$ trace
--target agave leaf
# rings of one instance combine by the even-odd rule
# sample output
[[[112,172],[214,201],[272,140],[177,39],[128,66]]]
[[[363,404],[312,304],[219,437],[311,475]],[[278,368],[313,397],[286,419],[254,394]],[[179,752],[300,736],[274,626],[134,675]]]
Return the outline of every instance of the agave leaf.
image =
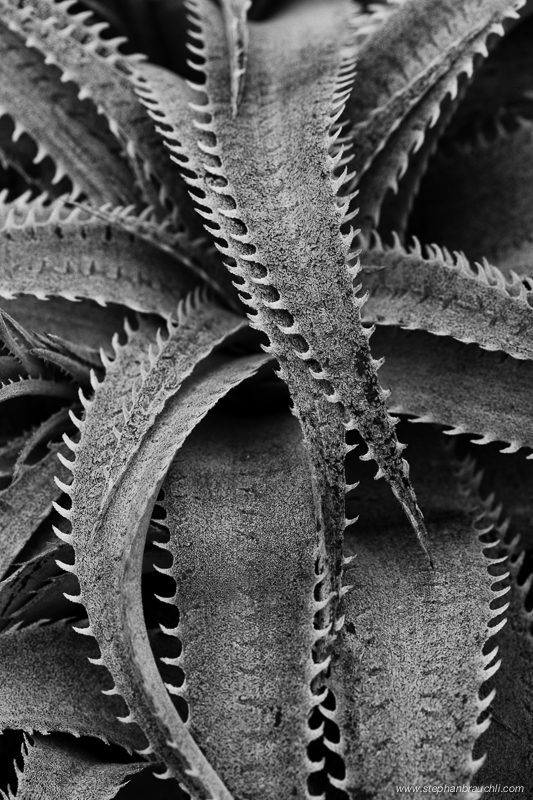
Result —
[[[488,350],[501,350],[516,358],[533,360],[533,340],[530,335],[533,331],[533,296],[516,275],[508,282],[500,271],[486,262],[473,268],[460,253],[453,258],[436,246],[428,247],[426,257],[422,256],[420,247],[416,245],[408,252],[399,245],[386,249],[378,244],[364,249],[361,254],[363,269],[361,274],[363,290],[371,295],[362,310],[363,319],[368,322],[422,329],[438,335],[447,335],[464,342],[473,342]]]
[[[113,304],[109,306],[101,306],[92,301],[84,301],[73,305],[72,301],[59,297],[51,297],[44,301],[31,295],[22,295],[12,300],[0,299],[0,308],[14,316],[24,324],[25,328],[40,331],[47,331],[49,335],[63,337],[67,331],[69,347],[80,348],[92,365],[102,367],[98,352],[99,348],[109,351],[112,338],[116,331],[123,330],[125,318],[135,320],[135,314],[126,307]],[[40,334],[36,334],[36,346],[42,345],[43,340],[39,338]]]
[[[229,357],[204,356],[242,321],[232,315],[222,313],[219,320],[212,309],[197,319],[190,308],[190,316],[183,319],[183,355],[179,353],[180,332],[169,340],[168,355],[181,355],[181,378],[172,359],[165,366],[166,344],[158,337],[158,352],[152,353],[147,349],[154,333],[144,322],[136,332],[129,332],[129,341],[121,348],[115,340],[116,359],[106,363],[106,377],[102,383],[96,382],[94,399],[88,403],[85,420],[78,423],[83,434],[78,445],[71,444],[77,458],[68,465],[73,468],[72,509],[62,511],[72,522],[72,534],[61,537],[74,544],[76,560],[73,570],[79,579],[81,592],[76,599],[87,607],[91,625],[87,632],[96,635],[102,654],[102,663],[109,667],[135,718],[140,718],[151,745],[165,761],[182,763],[183,754],[175,749],[174,738],[178,739],[194,775],[183,775],[183,769],[178,766],[178,775],[190,785],[198,785],[193,767],[198,766],[210,784],[219,790],[221,785],[176,714],[154,662],[146,635],[140,599],[140,571],[132,581],[130,591],[135,599],[127,610],[121,606],[119,598],[123,597],[124,567],[141,561],[150,512],[167,467],[183,440],[214,403],[233,386],[258,369],[268,358],[256,356],[232,362]],[[102,497],[108,487],[110,471],[121,430],[131,419],[140,423],[139,430],[130,427],[128,441],[131,462],[126,472],[121,467],[109,498],[100,512]],[[140,637],[136,643],[143,655],[132,671],[130,662],[131,636]],[[202,371],[189,377],[172,402],[167,402],[180,387],[180,382],[203,357]],[[131,490],[142,509],[131,524]],[[101,548],[102,526],[117,533],[104,537],[109,543]],[[153,380],[150,369],[158,376],[166,375],[168,387]],[[103,563],[95,568],[93,549],[96,545]],[[116,642],[109,642],[109,623],[117,633]],[[108,618],[109,611],[121,617],[125,611],[129,621]],[[110,596],[115,607],[102,614],[102,602],[106,608]],[[154,701],[160,709],[161,719],[151,713]],[[110,556],[106,547],[123,554]],[[146,430],[158,412],[154,426]],[[122,506],[125,501],[129,509],[125,514]],[[148,375],[142,363],[149,362]],[[131,396],[134,407],[127,408]],[[163,448],[171,448],[167,456]],[[95,585],[95,573],[100,577]]]
[[[144,72],[155,88],[140,90],[155,115],[163,123],[170,149],[185,160],[186,169],[195,173],[191,187],[202,192],[201,204],[220,235],[219,249],[238,264],[229,269],[242,279],[243,300],[254,309],[252,325],[268,333],[271,352],[279,359],[307,438],[316,477],[317,515],[331,531],[324,539],[332,545],[332,564],[340,563],[340,537],[343,527],[343,425],[362,431],[370,453],[389,482],[423,543],[423,522],[386,409],[360,316],[361,301],[354,296],[346,260],[352,236],[342,237],[340,227],[345,219],[336,202],[336,192],[345,177],[334,178],[335,161],[329,154],[335,113],[342,109],[353,66],[353,52],[347,45],[351,9],[347,2],[318,2],[298,3],[273,21],[250,27],[250,53],[247,82],[237,120],[232,115],[225,40],[218,35],[222,22],[216,8],[207,2],[194,2],[196,15],[194,35],[204,49],[206,86],[198,86],[197,125],[201,138],[195,151],[179,146],[187,119],[175,117],[174,103],[167,104],[168,91],[156,69]]]
[[[404,238],[420,188],[431,158],[437,149],[439,141],[455,116],[463,98],[466,88],[464,83],[460,81],[457,93],[453,100],[448,94],[441,103],[439,117],[433,126],[426,131],[423,141],[408,153],[408,159],[403,159],[399,175],[396,180],[391,180],[386,169],[381,171],[382,183],[373,183],[373,169],[363,174],[358,184],[357,204],[363,215],[374,220],[378,230],[388,241],[394,232]],[[383,178],[392,191],[383,194]],[[379,157],[386,161],[388,157],[385,151]]]
[[[359,492],[360,524],[346,536],[347,553],[357,557],[350,569],[351,589],[346,597],[345,625],[338,643],[338,655],[331,670],[331,686],[335,701],[328,717],[340,729],[336,738],[324,743],[343,758],[345,771],[332,776],[331,783],[353,797],[396,798],[398,785],[421,784],[433,786],[472,783],[472,777],[480,765],[472,759],[472,747],[487,723],[477,724],[478,717],[491,701],[478,697],[481,686],[499,666],[493,663],[495,651],[483,656],[482,647],[496,628],[488,625],[505,610],[492,586],[500,580],[490,575],[487,567],[496,562],[482,552],[488,546],[480,540],[494,524],[493,510],[471,496],[468,469],[462,471],[456,492],[463,509],[450,511],[448,496],[454,492],[437,448],[433,447],[431,493],[424,492],[422,476],[417,471],[420,499],[425,508],[436,571],[429,570],[399,514],[380,523],[379,505],[366,503],[364,481]],[[374,519],[365,525],[367,508]]]
[[[29,134],[37,145],[34,163],[38,163],[47,156],[51,157],[57,170],[51,184],[57,184],[65,174],[71,179],[76,194],[83,192],[95,203],[111,202],[115,204],[138,202],[138,193],[135,189],[133,174],[119,153],[119,146],[102,117],[98,115],[94,106],[86,101],[82,103],[73,84],[61,82],[59,69],[45,65],[41,55],[27,46],[21,38],[2,24],[0,31],[0,113],[10,115],[15,122],[15,139],[23,132]]]
[[[58,619],[50,614],[53,604],[59,599],[64,608],[62,618],[72,614],[73,606],[67,603],[65,611],[66,600],[60,592],[65,591],[70,594],[75,593],[76,587],[74,576],[63,571],[57,564],[57,560],[64,562],[69,559],[69,551],[66,545],[59,545],[29,559],[0,583],[0,616],[2,629],[22,621],[27,625],[45,619]],[[50,593],[55,595],[50,605]],[[53,585],[53,593],[47,591]]]
[[[392,413],[412,414],[421,422],[434,422],[452,426],[450,433],[473,433],[482,437],[476,444],[498,441],[509,443],[511,453],[523,446],[533,447],[533,434],[529,404],[532,389],[533,367],[530,362],[521,362],[499,353],[484,352],[474,345],[468,345],[417,331],[401,331],[379,326],[374,336],[375,351],[387,359],[381,371],[382,382],[391,390],[389,405]]]
[[[0,628],[10,627],[15,623],[22,623],[26,626],[45,619],[53,621],[63,620],[79,610],[71,603],[78,593],[78,584],[74,574],[65,570],[63,565],[72,560],[72,552],[67,544],[53,545],[49,544],[42,551],[27,560],[0,583]],[[143,567],[143,575],[157,569],[153,564],[160,552],[153,546],[147,546]]]
[[[312,647],[327,632],[312,625],[321,605],[312,595],[320,579],[314,569],[321,550],[316,530],[310,469],[299,425],[286,413],[251,419],[211,416],[193,433],[175,459],[163,484],[165,520],[170,535],[167,547],[174,560],[166,573],[176,581],[176,594],[168,600],[179,609],[179,626],[171,632],[183,643],[181,656],[166,661],[185,670],[184,689],[172,688],[173,694],[183,694],[189,705],[189,728],[236,797],[278,798],[282,796],[301,797],[314,764],[307,757],[307,746],[315,735],[307,721],[318,700],[310,689],[318,668],[312,658]]]
[[[427,241],[427,237],[438,236],[437,240],[452,249],[462,249],[472,260],[486,257],[507,275],[513,270],[533,276],[533,249],[531,243],[533,226],[531,184],[533,169],[533,124],[531,120],[519,119],[509,132],[499,125],[492,136],[480,136],[474,141],[437,154],[430,163],[420,189],[420,194],[414,209],[413,232],[418,233]],[[424,208],[431,193],[432,211],[428,216]]]
[[[0,295],[11,298],[18,294],[34,294],[42,299],[53,295],[72,300],[79,298],[91,299],[101,304],[120,303],[139,311],[167,316],[175,310],[178,302],[198,282],[194,275],[170,255],[133,236],[118,225],[107,224],[93,217],[83,219],[80,210],[67,211],[62,203],[47,205],[40,199],[26,204],[18,203],[15,210],[10,203],[0,209],[0,217],[5,219],[0,235]]]
[[[519,573],[525,553],[511,547],[502,546],[502,553],[510,552],[511,558],[506,565],[509,569],[510,593],[507,598],[510,602],[505,628],[498,632],[491,643],[497,646],[503,666],[488,684],[487,691],[490,695],[489,717],[492,723],[476,745],[477,754],[481,757],[486,756],[485,762],[481,768],[478,779],[479,783],[507,785],[523,784],[529,788],[533,780],[533,757],[530,744],[532,735],[531,700],[533,689],[530,666],[533,655],[533,639],[531,634],[532,612],[526,609],[526,600],[532,581],[530,573],[525,581],[519,581]],[[507,573],[499,577],[505,587]],[[495,795],[500,800],[504,792]]]
[[[384,147],[375,155],[369,168],[357,172],[355,165],[350,162],[350,167],[356,175],[348,188],[350,193],[357,190],[357,202],[360,224],[364,230],[377,226],[386,233],[386,217],[382,219],[382,208],[387,201],[394,206],[401,225],[406,226],[409,211],[425,173],[429,159],[455,110],[459,105],[464,89],[463,84],[460,90],[455,88],[453,98],[447,93],[440,102],[438,117],[431,94],[408,113],[402,124],[391,133]],[[432,115],[431,126],[426,130],[419,122]],[[390,199],[398,195],[395,201]]]
[[[447,433],[472,433],[481,436],[475,443],[482,444],[493,441],[508,442],[511,453],[519,448],[533,446],[529,404],[533,375],[531,362],[517,361],[500,353],[485,353],[474,345],[467,345],[419,331],[401,331],[380,326],[374,335],[375,351],[386,359],[381,372],[382,383],[390,389],[389,407],[393,413],[412,414],[421,422],[437,422],[454,428]]]
[[[54,334],[46,333],[37,333],[37,337],[47,351],[52,351],[66,357],[84,367],[87,366],[98,370],[102,370],[102,362],[100,356],[94,349],[68,341],[61,337]]]
[[[127,340],[125,345],[120,345],[118,334],[113,338],[114,361],[106,361],[106,375],[103,381],[94,380],[94,397],[89,402],[82,393],[79,397],[88,412],[83,420],[73,419],[82,432],[79,443],[67,439],[68,447],[75,453],[76,475],[72,487],[72,512],[64,510],[64,515],[69,518],[75,531],[91,530],[102,499],[102,494],[107,485],[109,464],[117,444],[117,439],[136,381],[141,379],[141,369],[150,344],[155,337],[155,330],[146,318],[141,318],[139,326],[134,332],[128,324],[126,328]],[[71,470],[74,462],[63,459],[62,463]]]
[[[4,347],[10,352],[13,357],[19,361],[24,371],[31,377],[40,377],[43,370],[43,366],[38,359],[30,354],[28,348],[33,346],[37,343],[34,336],[23,328],[18,322],[8,315],[5,311],[0,311],[0,338]],[[18,335],[18,337],[13,334],[11,328],[15,330]]]
[[[80,582],[81,598],[88,612],[90,627],[100,646],[103,662],[112,673],[117,691],[124,697],[130,710],[128,720],[137,720],[148,738],[151,748],[188,790],[203,798],[211,795],[230,800],[230,795],[197,746],[178,715],[160,677],[146,636],[140,590],[140,569],[150,515],[169,464],[187,436],[214,404],[230,390],[268,361],[267,356],[251,356],[235,360],[226,356],[214,354],[207,357],[165,406],[130,462],[123,479],[118,482],[101,512],[96,525],[89,536],[76,525],[77,507],[86,501],[73,495],[73,540],[76,557],[75,571]],[[75,470],[75,484],[81,485]],[[130,659],[132,651],[137,654],[135,660]]]
[[[507,26],[509,30],[491,51],[488,58],[481,63],[467,89],[464,99],[446,132],[446,141],[457,140],[464,141],[472,136],[473,132],[491,128],[495,120],[506,122],[521,116],[531,117],[531,98],[529,94],[533,88],[531,66],[532,62],[531,43],[532,24],[531,17],[531,0],[520,11],[521,20]]]
[[[77,86],[82,99],[90,99],[108,120],[111,130],[123,145],[147,201],[160,209],[168,196],[177,206],[181,215],[187,215],[187,202],[184,184],[177,171],[169,161],[161,141],[144,109],[140,105],[133,90],[132,79],[138,69],[140,57],[123,55],[118,48],[122,40],[102,38],[101,32],[108,24],[86,24],[87,13],[69,14],[70,0],[58,3],[51,0],[25,0],[21,9],[9,0],[3,0],[0,6],[0,19],[12,30],[21,35],[27,45],[37,48],[45,56],[45,62],[57,65],[63,74],[63,80],[73,81]],[[162,193],[152,182],[152,175],[156,177],[159,186],[164,188]],[[194,218],[189,214],[186,224],[194,226]]]
[[[54,477],[67,482],[70,478],[69,471],[57,460],[58,453],[64,456],[69,450],[63,445],[53,445],[49,453],[37,463],[24,469],[16,480],[0,493],[0,541],[1,545],[0,566],[0,577],[4,574],[23,547],[28,541],[39,525],[52,510],[52,503],[60,497],[62,491],[54,481]]]
[[[141,771],[147,765],[136,763],[124,764],[103,762],[86,751],[79,745],[70,741],[66,741],[59,736],[42,736],[37,734],[32,737],[33,743],[26,741],[26,753],[23,759],[23,770],[18,776],[17,800],[106,800],[112,800],[128,777]]]
[[[32,348],[29,353],[47,364],[57,368],[62,373],[82,385],[87,385],[90,380],[90,369],[88,365],[81,364],[76,360],[63,354],[44,348]]]
[[[122,478],[128,465],[168,400],[176,394],[185,380],[192,374],[195,367],[217,347],[231,336],[247,327],[245,320],[210,303],[198,291],[178,307],[177,323],[169,322],[166,342],[159,336],[157,352],[150,351],[149,366],[144,367],[140,386],[136,386],[133,404],[126,416],[108,471],[108,493],[104,499],[104,504],[116,482]]]
[[[379,206],[387,190],[406,167],[408,152],[423,142],[426,129],[438,119],[441,104],[447,94],[455,97],[459,76],[472,74],[474,57],[478,54],[487,55],[486,41],[490,34],[504,34],[502,23],[506,18],[517,18],[516,9],[524,4],[524,0],[488,0],[481,5],[475,0],[459,4],[434,0],[420,4],[417,0],[406,0],[364,43],[358,52],[358,71],[347,106],[345,117],[348,123],[348,138],[353,146],[352,168],[358,173],[350,189],[355,188],[362,174],[373,164],[372,190],[366,187],[365,192],[371,195],[375,205],[370,214]],[[385,147],[387,151],[382,158],[379,154]]]
[[[31,396],[35,396],[74,399],[77,394],[77,387],[73,384],[40,378],[21,378],[20,380],[6,384],[0,387],[0,403],[16,398]]]
[[[123,712],[123,703],[119,698],[101,693],[106,685],[106,675],[87,660],[98,655],[96,644],[88,637],[79,636],[66,621],[4,632],[0,637],[0,662],[3,690],[0,700],[0,724],[2,728],[22,729],[30,733],[34,730],[41,732],[56,731],[96,737],[111,741],[129,749],[142,747],[145,739],[137,725],[124,726],[116,717]]]
[[[15,481],[27,467],[27,462],[37,448],[55,440],[59,439],[63,432],[72,427],[70,420],[70,411],[78,406],[73,406],[69,408],[63,408],[50,416],[39,425],[26,437],[23,445],[18,454],[13,470],[13,477]]]

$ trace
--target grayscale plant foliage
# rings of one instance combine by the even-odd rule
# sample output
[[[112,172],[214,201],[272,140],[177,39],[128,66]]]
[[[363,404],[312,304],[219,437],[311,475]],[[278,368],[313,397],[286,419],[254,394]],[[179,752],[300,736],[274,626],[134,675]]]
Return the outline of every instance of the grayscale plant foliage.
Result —
[[[404,785],[470,785],[469,799],[483,797],[480,784],[524,785],[526,798],[533,792],[532,486],[533,420],[533,2],[521,0],[72,0],[0,0],[0,459],[0,796],[6,800],[186,800],[389,800]]]

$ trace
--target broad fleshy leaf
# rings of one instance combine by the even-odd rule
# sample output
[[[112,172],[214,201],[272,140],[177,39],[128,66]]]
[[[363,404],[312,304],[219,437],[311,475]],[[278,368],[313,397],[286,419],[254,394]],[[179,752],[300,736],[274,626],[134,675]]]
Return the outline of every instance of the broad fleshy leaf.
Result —
[[[533,447],[533,437],[529,408],[533,375],[533,365],[528,361],[518,361],[498,352],[484,352],[475,345],[467,345],[442,337],[436,337],[421,331],[401,331],[383,326],[377,329],[373,341],[376,353],[386,359],[381,371],[381,378],[385,386],[390,388],[389,407],[393,413],[413,415],[419,422],[432,422],[452,426],[451,434],[468,433],[481,435],[476,444],[498,441],[509,444],[508,452],[514,452],[522,446]]]
[[[352,236],[340,234],[345,212],[335,196],[345,177],[335,177],[337,162],[329,153],[335,139],[331,126],[343,107],[353,71],[353,50],[349,47],[350,7],[344,1],[298,3],[272,21],[250,28],[250,52],[247,81],[237,119],[232,116],[228,75],[219,66],[229,61],[225,41],[219,36],[220,22],[211,3],[195,0],[195,34],[204,58],[205,86],[198,86],[196,110],[200,137],[193,160],[185,150],[186,168],[194,173],[191,186],[202,191],[202,205],[210,209],[207,217],[219,231],[219,249],[237,264],[229,269],[241,279],[242,298],[253,310],[252,325],[268,334],[271,351],[281,363],[281,376],[287,381],[308,442],[317,483],[315,496],[324,507],[317,510],[336,570],[339,562],[342,506],[343,426],[357,428],[400,502],[424,546],[423,522],[385,405],[365,331],[359,318],[362,301],[353,294],[347,258]],[[144,71],[155,88],[139,88],[156,117],[173,132],[167,135],[170,149],[180,157],[180,131],[185,121],[176,118],[174,106],[167,108],[157,72]],[[293,197],[290,188],[304,186],[305,192]],[[294,93],[289,107],[282,101],[290,90]],[[270,176],[258,183],[257,174]],[[337,484],[337,497],[330,489]]]
[[[43,189],[50,191],[67,175],[72,183],[74,194],[84,193],[96,204],[110,202],[115,205],[139,202],[140,196],[134,185],[134,175],[121,155],[119,144],[111,133],[107,124],[90,101],[79,101],[76,89],[71,82],[61,82],[61,72],[55,67],[45,64],[43,57],[34,49],[27,46],[21,37],[9,30],[8,26],[0,25],[0,113],[9,115],[15,122],[13,140],[18,139],[22,133],[28,134],[36,144],[33,163],[37,164],[47,157],[52,159],[54,169],[51,185],[42,185]],[[13,143],[6,154],[9,161],[16,159],[16,148]]]
[[[4,632],[0,636],[0,667],[3,689],[0,701],[0,721],[2,728],[22,729],[30,733],[35,730],[44,733],[55,731],[102,738],[119,744],[130,749],[144,747],[144,737],[137,725],[124,726],[116,717],[125,711],[121,699],[103,694],[102,690],[107,688],[108,680],[104,671],[95,667],[88,659],[98,657],[98,648],[90,638],[78,635],[67,621]]]
[[[361,473],[362,482],[355,499],[361,521],[347,534],[346,553],[355,557],[349,573],[351,586],[346,596],[345,621],[331,669],[330,684],[334,699],[327,717],[339,729],[336,738],[326,735],[326,746],[341,756],[345,766],[330,777],[332,785],[347,792],[349,797],[396,798],[398,786],[417,784],[436,786],[469,784],[479,765],[472,758],[473,745],[488,723],[477,720],[492,698],[480,700],[480,685],[498,669],[494,649],[485,656],[483,646],[497,628],[488,626],[505,611],[503,592],[491,588],[500,580],[490,575],[487,567],[500,560],[482,540],[494,525],[493,511],[473,495],[468,464],[456,478],[434,435],[422,440],[432,446],[432,476],[428,479],[423,476],[424,465],[413,460],[413,473],[426,516],[435,570],[430,570],[412,541],[402,518],[385,504],[380,512],[379,488],[366,498],[367,477]]]
[[[488,55],[486,41],[491,34],[504,35],[503,21],[518,17],[516,9],[524,5],[525,0],[488,0],[482,3],[472,0],[459,4],[445,0],[431,0],[421,3],[416,0],[405,0],[364,43],[358,53],[358,71],[345,112],[347,135],[353,149],[351,168],[357,173],[350,190],[358,186],[363,173],[369,173],[363,191],[362,222],[376,222],[386,191],[396,185],[397,178],[406,170],[411,149],[418,149],[423,143],[427,128],[435,124],[439,116],[441,104],[447,95],[456,96],[459,77],[472,74],[475,55]]]
[[[309,715],[320,701],[310,688],[322,664],[313,662],[312,650],[318,639],[327,635],[328,628],[320,630],[315,619],[323,604],[314,598],[321,577],[315,571],[321,544],[316,530],[310,468],[298,423],[287,412],[264,417],[240,418],[212,415],[194,432],[175,459],[163,484],[165,516],[163,523],[170,533],[167,548],[172,556],[172,566],[164,571],[176,581],[176,591],[170,600],[179,610],[179,625],[170,631],[183,644],[180,657],[166,661],[184,670],[185,684],[171,691],[184,697],[189,706],[189,728],[236,797],[276,798],[287,795],[304,799],[308,776],[316,769],[306,751],[316,732],[309,727]]]
[[[139,311],[167,316],[175,312],[178,303],[199,281],[190,270],[169,254],[134,236],[118,224],[107,223],[83,213],[79,208],[69,211],[61,201],[50,206],[42,198],[34,202],[10,204],[0,207],[0,295],[8,300],[20,294],[30,294],[42,299],[57,295],[69,300],[90,299],[102,305],[110,303],[122,304]]]
[[[440,336],[446,335],[467,343],[475,343],[487,350],[499,350],[519,359],[533,360],[533,294],[515,274],[509,282],[500,271],[486,262],[473,266],[459,253],[454,257],[436,246],[427,247],[425,258],[417,241],[408,251],[397,244],[390,248],[384,248],[378,243],[362,250],[361,259],[363,266],[361,280],[363,290],[370,295],[361,312],[365,322],[399,326],[404,328],[425,330]]]
[[[18,785],[15,797],[19,800],[94,800],[112,800],[129,777],[143,769],[146,765],[133,763],[126,764],[106,763],[93,756],[74,742],[64,740],[57,736],[44,736],[34,734],[31,742],[26,741],[26,752],[23,759],[23,770],[18,776]]]

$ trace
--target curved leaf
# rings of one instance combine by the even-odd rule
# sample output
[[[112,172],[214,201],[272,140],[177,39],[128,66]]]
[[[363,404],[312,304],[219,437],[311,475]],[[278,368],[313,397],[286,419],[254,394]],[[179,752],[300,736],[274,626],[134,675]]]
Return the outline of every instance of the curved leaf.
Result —
[[[166,316],[175,312],[178,301],[197,284],[197,278],[175,258],[127,232],[118,225],[107,224],[93,217],[84,218],[79,208],[68,212],[63,204],[45,205],[39,200],[24,204],[18,203],[15,211],[10,203],[0,210],[0,217],[5,216],[5,221],[0,232],[0,295],[9,299],[18,294],[32,294],[42,299],[52,296],[59,296],[71,300],[79,298],[91,299],[101,304],[120,303],[138,311]]]
[[[182,653],[171,662],[185,670],[185,685],[171,692],[183,695],[189,704],[189,728],[236,797],[303,797],[309,774],[317,766],[308,759],[307,747],[316,733],[309,727],[308,718],[319,701],[310,689],[318,666],[312,661],[312,646],[329,631],[314,628],[313,621],[321,605],[313,596],[318,580],[315,567],[321,544],[316,531],[310,469],[298,423],[287,413],[258,418],[211,416],[193,433],[176,457],[163,484],[165,520],[170,535],[167,547],[173,558],[172,566],[164,572],[176,580],[176,592],[170,601],[179,609],[179,625],[173,633],[181,640]]]
[[[77,392],[77,388],[74,384],[39,378],[21,378],[20,380],[8,383],[0,387],[0,403],[9,400],[26,396],[33,396],[75,399]]]
[[[112,800],[128,777],[143,769],[146,764],[117,764],[103,762],[86,752],[80,746],[53,736],[44,737],[37,734],[32,737],[33,743],[27,743],[22,772],[18,776],[17,800],[96,800]]]
[[[140,591],[140,569],[149,519],[168,466],[190,432],[216,402],[268,360],[267,356],[251,356],[236,360],[217,354],[207,357],[165,406],[133,456],[123,477],[115,486],[89,536],[76,528],[76,511],[80,501],[73,495],[73,540],[76,557],[75,570],[80,583],[81,597],[91,624],[90,629],[100,645],[102,660],[114,677],[116,690],[125,698],[130,710],[128,720],[138,721],[150,742],[150,750],[166,763],[172,774],[200,797],[215,796],[229,800],[231,796],[209,764],[179,717],[159,675],[146,634]]]
[[[509,443],[508,452],[513,452],[523,446],[533,447],[530,405],[533,375],[533,365],[529,362],[521,362],[499,353],[486,353],[474,345],[468,345],[417,331],[401,331],[379,326],[374,336],[373,342],[377,353],[386,359],[380,371],[381,380],[391,391],[389,406],[392,412],[413,415],[421,422],[435,422],[453,427],[453,433],[470,433],[482,436],[476,443],[483,444],[494,440]]]
[[[0,7],[0,20],[23,38],[27,45],[37,48],[45,57],[45,61],[57,65],[63,74],[63,78],[76,84],[82,97],[90,99],[108,120],[111,130],[121,143],[129,159],[147,201],[154,204],[161,213],[167,197],[177,206],[180,226],[186,218],[186,228],[198,231],[198,224],[194,213],[189,212],[184,183],[169,159],[149,117],[140,104],[133,89],[132,79],[139,69],[139,56],[125,56],[119,49],[122,40],[105,38],[100,34],[107,25],[103,23],[86,24],[87,12],[69,14],[71,3],[67,0],[57,3],[52,0],[25,0],[20,8],[7,0],[2,0]]]
[[[42,732],[55,731],[97,737],[114,742],[129,749],[143,747],[144,736],[136,725],[124,726],[116,717],[123,712],[123,702],[118,698],[103,694],[102,689],[106,688],[106,674],[89,662],[88,658],[97,656],[97,646],[87,637],[78,636],[67,622],[3,632],[0,637],[0,667],[3,689],[0,699],[0,727]]]
[[[12,482],[8,488],[0,492],[0,576],[1,578],[40,524],[52,510],[52,505],[60,496],[62,491],[53,480],[57,475],[63,480],[69,480],[69,471],[58,461],[57,454],[65,455],[68,451],[65,445],[51,447],[51,451],[39,462],[24,469],[18,478]]]
[[[467,343],[473,342],[488,350],[501,350],[518,359],[533,359],[533,295],[516,276],[509,283],[498,269],[486,263],[472,267],[461,254],[453,258],[435,246],[427,248],[427,256],[423,258],[420,247],[416,245],[408,252],[398,245],[389,249],[384,249],[378,245],[362,250],[362,287],[370,296],[362,310],[364,321],[415,329],[422,329],[438,335],[447,335]]]
[[[346,596],[345,623],[332,667],[330,683],[334,698],[328,718],[340,729],[337,738],[326,741],[326,746],[341,756],[345,766],[331,776],[331,783],[352,797],[389,799],[397,796],[398,786],[429,785],[435,792],[438,786],[470,784],[479,764],[472,759],[473,745],[488,723],[478,724],[478,718],[492,698],[480,700],[479,688],[498,667],[494,650],[485,656],[482,648],[496,628],[488,625],[505,610],[500,600],[495,610],[492,603],[503,593],[490,588],[500,580],[491,576],[486,568],[500,560],[487,558],[481,538],[493,524],[493,511],[471,495],[468,468],[460,474],[458,487],[431,437],[432,469],[430,492],[424,491],[426,462],[414,463],[421,502],[425,510],[435,571],[429,570],[398,512],[381,519],[379,497],[366,498],[364,479],[358,493],[359,524],[347,536],[347,553],[356,557],[350,568],[350,590]]]
[[[150,350],[149,366],[143,368],[140,385],[135,386],[135,395],[131,409],[127,412],[108,471],[108,491],[102,501],[103,506],[113,490],[113,486],[123,477],[128,465],[168,400],[173,397],[198,364],[227,339],[248,327],[245,320],[208,302],[197,293],[194,297],[190,297],[178,308],[177,323],[169,323],[166,342],[158,336],[157,351]]]
[[[105,122],[91,103],[79,100],[74,84],[62,82],[57,68],[45,64],[42,57],[34,49],[27,47],[22,38],[3,25],[0,28],[0,112],[14,118],[17,138],[24,130],[37,144],[34,164],[49,156],[57,167],[53,182],[57,184],[65,173],[72,180],[75,193],[85,192],[95,203],[111,202],[115,204],[138,202],[138,192],[135,188],[133,174],[119,152],[119,146]]]
[[[423,545],[424,537],[423,521],[385,405],[359,312],[362,302],[354,296],[346,260],[352,236],[342,237],[340,228],[345,219],[335,196],[345,177],[334,178],[337,161],[328,154],[334,142],[332,127],[344,104],[353,69],[353,52],[349,45],[350,5],[343,0],[296,3],[273,21],[250,27],[250,51],[247,82],[237,119],[231,113],[231,91],[226,68],[228,53],[220,31],[222,19],[209,0],[196,0],[191,6],[196,12],[194,37],[200,44],[206,85],[198,86],[196,132],[184,118],[176,118],[174,106],[166,107],[157,70],[144,71],[155,88],[138,89],[162,125],[170,148],[194,174],[191,191],[200,190],[207,217],[220,240],[218,249],[237,263],[229,270],[241,278],[242,299],[253,309],[252,324],[269,335],[270,350],[280,362],[308,442],[316,476],[317,516],[332,533],[325,536],[337,567],[340,561],[340,538],[344,525],[342,514],[343,426],[357,428],[406,512]],[[199,139],[195,149],[181,147],[182,129],[188,126],[187,141]]]
[[[374,217],[388,189],[406,167],[409,151],[422,145],[428,127],[435,123],[440,113],[440,106],[446,95],[456,96],[459,76],[472,74],[474,58],[478,54],[487,55],[486,41],[492,33],[503,35],[503,20],[518,17],[515,9],[522,6],[526,0],[488,0],[481,5],[475,0],[458,4],[447,0],[430,0],[421,4],[416,0],[405,0],[364,43],[358,52],[358,70],[346,108],[347,136],[353,147],[352,169],[357,173],[350,190],[355,189],[362,175],[373,165],[372,192],[366,186],[365,193],[371,195],[373,203],[367,212]],[[368,209],[364,205],[361,213],[366,214]]]

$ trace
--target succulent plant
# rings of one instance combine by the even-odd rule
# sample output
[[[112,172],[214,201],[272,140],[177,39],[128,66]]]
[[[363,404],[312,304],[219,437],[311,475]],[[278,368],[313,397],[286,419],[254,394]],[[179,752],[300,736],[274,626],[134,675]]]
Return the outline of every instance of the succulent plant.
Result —
[[[533,154],[533,6],[521,0],[383,0],[374,4],[342,0],[0,0],[0,403],[0,564],[0,795],[23,800],[93,800],[138,798],[212,800],[379,800],[410,792],[496,797],[533,792],[531,528],[533,345],[532,194]]]

